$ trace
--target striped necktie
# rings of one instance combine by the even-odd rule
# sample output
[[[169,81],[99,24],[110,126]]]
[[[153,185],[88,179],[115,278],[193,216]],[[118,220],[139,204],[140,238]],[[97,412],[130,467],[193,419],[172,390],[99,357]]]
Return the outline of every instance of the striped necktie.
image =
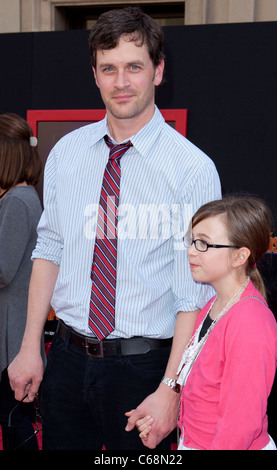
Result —
[[[89,319],[89,326],[100,341],[102,340],[114,330],[115,326],[115,307],[116,285],[117,243],[117,233],[118,211],[120,187],[120,179],[121,175],[120,160],[123,155],[132,145],[130,141],[120,145],[114,145],[107,135],[104,140],[110,149],[109,159],[105,169],[102,185],[100,197],[95,244],[91,273],[92,284],[91,293]]]

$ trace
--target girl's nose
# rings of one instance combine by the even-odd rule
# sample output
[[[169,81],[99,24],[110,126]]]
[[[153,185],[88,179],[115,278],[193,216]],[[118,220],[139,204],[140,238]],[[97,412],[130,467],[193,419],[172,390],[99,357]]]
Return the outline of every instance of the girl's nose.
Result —
[[[194,256],[198,254],[198,252],[195,247],[194,243],[192,243],[190,247],[188,249],[188,255]]]

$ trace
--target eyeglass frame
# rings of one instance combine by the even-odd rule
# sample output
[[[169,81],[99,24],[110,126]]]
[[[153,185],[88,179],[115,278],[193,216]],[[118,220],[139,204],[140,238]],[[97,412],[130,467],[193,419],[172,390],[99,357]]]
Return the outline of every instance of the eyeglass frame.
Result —
[[[34,432],[14,449],[12,450],[16,450],[23,446],[23,445],[31,439],[38,434],[38,432],[42,431],[42,421],[41,416],[39,410],[40,409],[39,404],[39,399],[37,395],[36,395],[33,402],[35,411],[35,423],[34,421],[35,428]],[[14,412],[27,397],[28,395],[27,393],[14,407],[9,414],[8,419],[8,428],[12,428],[12,415]]]
[[[208,251],[209,248],[234,248],[238,249],[239,247],[235,245],[224,245],[214,244],[210,244],[204,240],[200,239],[194,239],[191,237],[187,235],[184,238],[184,243],[187,248],[188,248],[194,244],[196,250],[203,253]],[[199,242],[203,243],[206,247],[206,249],[205,250],[201,250],[196,246],[197,242]],[[185,243],[187,242],[185,240],[189,241],[189,243]]]

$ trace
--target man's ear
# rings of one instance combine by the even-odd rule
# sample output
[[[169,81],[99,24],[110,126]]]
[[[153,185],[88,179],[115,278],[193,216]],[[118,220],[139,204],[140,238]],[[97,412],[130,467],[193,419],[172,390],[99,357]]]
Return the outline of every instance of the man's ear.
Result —
[[[96,84],[99,89],[99,86],[96,73],[96,70],[93,66],[92,68],[95,81]]]
[[[163,58],[160,63],[156,68],[155,70],[154,83],[155,86],[159,86],[161,83],[163,79],[164,68],[165,64]]]

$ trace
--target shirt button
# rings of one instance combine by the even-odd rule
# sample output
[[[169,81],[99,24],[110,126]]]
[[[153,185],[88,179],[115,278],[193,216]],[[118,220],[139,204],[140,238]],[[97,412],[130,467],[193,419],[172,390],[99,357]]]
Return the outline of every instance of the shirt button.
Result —
[[[189,440],[187,435],[184,435],[183,438],[183,442],[185,443],[189,441],[187,440]]]

